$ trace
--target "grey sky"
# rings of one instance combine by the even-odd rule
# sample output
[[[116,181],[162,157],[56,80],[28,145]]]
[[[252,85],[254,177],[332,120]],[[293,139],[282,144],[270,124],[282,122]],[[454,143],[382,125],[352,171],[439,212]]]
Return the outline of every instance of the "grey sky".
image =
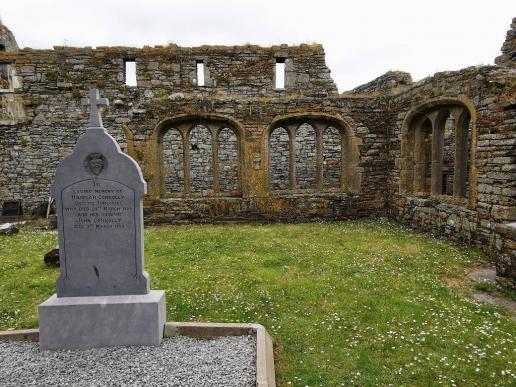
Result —
[[[317,42],[324,45],[329,66],[340,91],[345,91],[373,79],[389,70],[401,70],[410,72],[416,81],[437,71],[454,70],[473,65],[490,64],[499,53],[511,20],[516,14],[516,0],[466,1],[441,0],[425,1],[408,1],[395,0],[383,1],[361,0],[346,1],[310,0],[213,1],[135,0],[23,0],[9,1],[3,0],[0,12],[3,21],[14,33],[20,47],[49,48],[55,45],[84,46],[118,45],[135,46],[166,44],[171,41],[181,46],[196,46],[206,44],[228,45],[250,43],[266,46],[283,43],[293,44]]]

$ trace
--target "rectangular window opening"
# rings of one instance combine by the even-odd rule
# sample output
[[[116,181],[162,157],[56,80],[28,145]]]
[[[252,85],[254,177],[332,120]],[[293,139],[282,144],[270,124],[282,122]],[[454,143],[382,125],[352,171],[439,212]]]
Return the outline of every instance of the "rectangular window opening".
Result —
[[[276,58],[275,75],[275,88],[278,89],[284,89],[285,87],[285,58]]]
[[[136,71],[136,63],[134,59],[125,59],[124,62],[125,71],[124,74],[125,84],[128,86],[137,86]]]
[[[197,80],[197,85],[200,86],[205,86],[204,69],[204,64],[202,60],[196,62]]]
[[[12,84],[12,69],[11,64],[7,63],[1,63],[0,66],[0,89],[12,89],[13,85]]]

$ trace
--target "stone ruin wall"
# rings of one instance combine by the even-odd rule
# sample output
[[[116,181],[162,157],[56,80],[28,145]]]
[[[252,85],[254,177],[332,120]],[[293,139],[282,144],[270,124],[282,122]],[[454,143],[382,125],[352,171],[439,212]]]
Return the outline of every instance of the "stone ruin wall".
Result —
[[[468,68],[460,71],[439,73],[417,84],[392,98],[392,132],[390,144],[389,187],[392,197],[388,202],[391,214],[405,224],[459,241],[478,246],[499,256],[498,272],[513,287],[516,276],[516,152],[516,71],[494,66]],[[474,141],[469,154],[474,159],[468,172],[468,193],[464,199],[445,194],[439,195],[406,192],[402,151],[407,114],[415,108],[424,110],[425,104],[429,109],[450,106],[457,103],[475,112],[470,127],[470,141]]]
[[[516,67],[516,18],[512,18],[511,28],[507,32],[506,39],[501,49],[502,54],[494,60],[497,65],[512,67]]]
[[[53,172],[59,161],[68,154],[87,124],[88,112],[80,103],[90,86],[98,86],[112,103],[104,113],[104,124],[123,148],[139,161],[149,184],[148,219],[154,222],[244,217],[292,220],[317,216],[335,218],[383,212],[384,198],[375,188],[380,180],[385,180],[385,160],[383,156],[387,131],[382,127],[383,119],[373,98],[344,98],[338,95],[324,62],[324,53],[321,46],[303,46],[299,47],[280,46],[271,48],[247,47],[226,48],[210,47],[186,49],[173,46],[141,49],[113,48],[56,48],[52,50],[24,50],[1,54],[1,59],[15,67],[19,87],[9,93],[23,103],[23,115],[2,121],[1,198],[22,200],[26,213],[41,212],[46,205]],[[329,123],[337,118],[353,132],[354,151],[364,173],[358,172],[345,180],[362,179],[362,184],[352,190],[339,189],[338,157],[341,147],[339,138],[328,129],[323,135],[326,164],[333,165],[333,172],[324,169],[323,176],[332,175],[334,180],[317,189],[314,182],[315,131],[308,126],[314,119]],[[296,189],[271,193],[267,184],[268,172],[265,145],[268,141],[265,134],[274,120],[283,116],[289,125],[293,122],[300,127],[293,139],[302,154],[296,154]],[[274,64],[278,56],[287,58],[285,90],[274,89]],[[138,87],[127,87],[124,82],[124,63],[125,59],[135,59],[137,64]],[[189,149],[190,192],[184,193],[183,140],[187,135],[191,146],[197,143],[196,149]],[[214,131],[223,127],[218,139],[225,139],[217,148],[218,193],[213,192],[214,167],[210,156],[215,147],[207,139],[216,137]],[[195,62],[199,58],[204,60],[211,84],[225,86],[196,86]],[[160,123],[183,116],[182,122],[172,123],[157,134]],[[205,128],[213,124],[211,136]],[[288,168],[282,172],[288,181]],[[256,68],[263,68],[264,76]]]
[[[0,201],[22,200],[25,213],[43,214],[49,195],[49,188],[57,163],[68,154],[88,123],[88,110],[80,104],[91,86],[97,86],[112,104],[103,113],[104,125],[126,151],[141,164],[149,191],[145,201],[145,220],[150,223],[233,220],[303,221],[313,219],[344,219],[353,217],[388,214],[406,224],[456,240],[477,245],[499,257],[498,274],[514,287],[515,269],[515,208],[516,140],[515,129],[515,73],[511,65],[475,67],[454,72],[440,73],[414,84],[407,73],[391,72],[348,93],[338,94],[325,63],[323,47],[315,45],[260,47],[256,46],[183,48],[172,46],[139,49],[122,47],[31,49],[0,53],[0,63],[9,64],[14,71],[13,89],[0,92],[5,113],[0,118]],[[467,108],[473,113],[468,143],[475,159],[468,168],[467,199],[444,194],[420,193],[406,188],[407,160],[402,153],[403,143],[408,141],[403,128],[412,112],[434,107]],[[453,169],[454,133],[448,126],[443,145],[443,171]],[[125,86],[124,63],[128,60],[136,60],[138,87]],[[285,89],[275,89],[274,66],[279,57],[285,61]],[[205,86],[197,86],[196,63],[201,59],[204,64]],[[434,184],[428,171],[427,188]]]
[[[350,91],[351,94],[373,94],[385,96],[401,91],[405,89],[413,84],[411,74],[399,71],[388,71],[387,73],[365,84],[359,86]]]

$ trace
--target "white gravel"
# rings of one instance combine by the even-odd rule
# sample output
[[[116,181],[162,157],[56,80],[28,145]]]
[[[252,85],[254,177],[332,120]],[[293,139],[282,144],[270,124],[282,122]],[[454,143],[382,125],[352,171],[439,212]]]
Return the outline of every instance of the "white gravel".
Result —
[[[252,336],[223,337],[209,340],[203,340],[180,336],[164,339],[161,347],[133,347],[101,348],[81,351],[77,350],[41,351],[37,342],[0,342],[0,386],[179,386],[183,387],[220,386],[229,387],[256,386],[256,339]]]

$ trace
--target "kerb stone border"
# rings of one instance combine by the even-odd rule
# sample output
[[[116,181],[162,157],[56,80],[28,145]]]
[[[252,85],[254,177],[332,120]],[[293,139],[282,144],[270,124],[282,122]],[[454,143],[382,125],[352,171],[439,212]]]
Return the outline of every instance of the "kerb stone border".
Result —
[[[166,322],[164,329],[164,337],[185,336],[204,339],[226,336],[233,336],[252,335],[256,336],[256,387],[276,387],[273,347],[272,339],[262,324],[236,323],[209,323],[187,322]],[[22,330],[0,331],[0,341],[39,341],[39,329],[28,329]]]

